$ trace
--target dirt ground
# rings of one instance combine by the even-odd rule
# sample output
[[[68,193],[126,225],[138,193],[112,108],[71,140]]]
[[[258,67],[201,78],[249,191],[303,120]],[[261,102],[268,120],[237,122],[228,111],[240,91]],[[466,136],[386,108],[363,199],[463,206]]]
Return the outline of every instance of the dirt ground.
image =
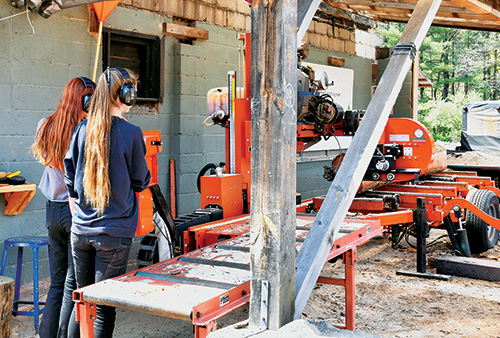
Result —
[[[381,236],[358,248],[358,262],[356,268],[356,330],[372,333],[384,337],[439,337],[500,338],[500,283],[457,277],[453,277],[452,281],[441,281],[396,275],[396,271],[416,271],[416,252],[404,242],[397,248],[393,249],[385,237]],[[175,337],[184,338],[193,337],[193,329],[189,322],[182,321],[118,309],[115,337],[161,337],[166,338]],[[316,287],[305,309],[303,318],[326,321],[333,324],[342,324],[344,320],[344,292],[342,287],[321,284]],[[11,338],[35,337],[32,317],[14,317],[11,324]],[[435,259],[444,254],[448,254],[449,250],[446,244],[439,244],[429,248],[427,271],[434,272]],[[248,306],[218,320],[219,328],[248,318]],[[340,260],[334,263],[326,263],[321,275],[328,276],[343,276],[343,266]],[[500,261],[500,244],[478,257]],[[439,230],[431,230],[431,240],[441,234]],[[45,281],[41,290],[46,292],[48,281]]]

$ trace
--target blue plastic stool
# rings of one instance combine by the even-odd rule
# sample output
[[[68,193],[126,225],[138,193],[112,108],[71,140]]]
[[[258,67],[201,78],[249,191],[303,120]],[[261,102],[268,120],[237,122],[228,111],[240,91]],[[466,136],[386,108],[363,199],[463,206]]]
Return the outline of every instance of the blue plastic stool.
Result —
[[[50,255],[49,240],[47,237],[31,237],[20,237],[10,238],[4,241],[4,249],[1,266],[0,275],[4,275],[8,247],[18,247],[17,269],[15,283],[15,290],[13,308],[13,315],[30,316],[34,317],[35,332],[38,333],[39,325],[39,317],[43,312],[44,307],[40,309],[40,305],[44,305],[46,303],[39,301],[38,257],[38,251],[41,246],[47,246],[49,249],[49,264],[52,272]],[[31,247],[33,251],[33,280],[34,294],[33,301],[25,301],[19,300],[23,255],[23,247]],[[22,311],[18,310],[18,304],[34,304],[34,311]]]

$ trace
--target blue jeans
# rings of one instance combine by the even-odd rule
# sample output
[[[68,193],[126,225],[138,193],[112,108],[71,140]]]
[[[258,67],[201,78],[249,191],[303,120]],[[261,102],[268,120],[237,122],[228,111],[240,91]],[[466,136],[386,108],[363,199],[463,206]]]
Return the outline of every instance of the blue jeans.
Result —
[[[127,238],[113,237],[105,234],[92,236],[80,235],[72,233],[71,238],[75,267],[77,288],[81,288],[97,282],[124,274],[126,270],[129,252],[132,242],[132,238]],[[114,307],[98,305],[96,307],[97,315],[94,324],[94,338],[112,337],[116,315],[116,311]]]
[[[73,307],[72,292],[76,289],[76,285],[73,261],[70,242],[70,238],[72,219],[68,202],[54,202],[49,200],[46,204],[46,222],[50,244],[50,252],[52,261],[51,282],[50,288],[47,297],[39,332],[41,338],[66,338],[68,326]]]

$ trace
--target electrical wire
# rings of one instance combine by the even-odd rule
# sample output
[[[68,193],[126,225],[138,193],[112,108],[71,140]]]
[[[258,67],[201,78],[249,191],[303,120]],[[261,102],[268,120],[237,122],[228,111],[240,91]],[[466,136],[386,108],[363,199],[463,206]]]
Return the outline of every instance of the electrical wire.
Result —
[[[171,239],[163,230],[163,226],[160,226],[159,222],[157,222],[153,217],[154,226],[155,224],[155,229],[158,229],[159,232],[162,236],[168,243],[169,245],[169,249],[171,257],[174,257],[174,253],[173,250],[174,246]],[[165,225],[166,227],[166,224],[159,214],[158,215]],[[157,211],[155,211],[153,212],[157,213]]]
[[[213,117],[209,116],[204,120],[203,124],[206,126],[211,126],[215,125],[214,121],[212,124],[208,124],[207,121]]]
[[[30,11],[27,8],[26,11],[19,13],[14,14],[3,18],[0,18],[0,21],[6,20],[14,17],[22,15]]]

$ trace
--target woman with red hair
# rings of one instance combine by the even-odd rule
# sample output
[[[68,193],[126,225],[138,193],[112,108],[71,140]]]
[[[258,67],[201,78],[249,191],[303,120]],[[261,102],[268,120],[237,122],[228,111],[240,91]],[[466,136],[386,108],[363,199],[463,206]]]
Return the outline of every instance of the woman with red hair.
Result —
[[[35,142],[32,147],[32,151],[36,159],[45,166],[39,187],[48,200],[46,204],[46,223],[50,244],[50,252],[52,261],[51,282],[44,309],[39,331],[40,338],[53,337],[67,337],[68,325],[73,307],[72,293],[76,286],[74,267],[70,240],[72,220],[69,204],[68,192],[64,180],[64,158],[69,147],[72,135],[77,125],[87,117],[87,111],[94,90],[95,84],[89,78],[79,77],[69,81],[63,91],[62,98],[55,112],[47,118],[42,119],[38,124]]]

